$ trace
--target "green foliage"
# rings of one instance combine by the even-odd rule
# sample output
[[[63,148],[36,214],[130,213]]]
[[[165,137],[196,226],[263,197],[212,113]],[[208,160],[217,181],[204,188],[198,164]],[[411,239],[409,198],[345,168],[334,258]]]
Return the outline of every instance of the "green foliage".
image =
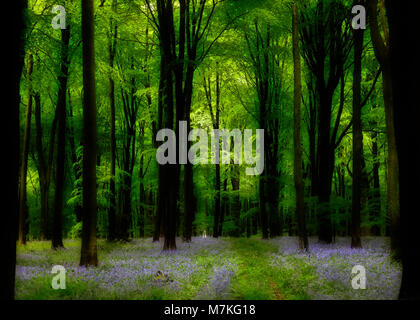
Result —
[[[76,239],[81,238],[82,230],[82,222],[79,222],[72,226],[72,227],[69,233],[69,235],[70,239]]]

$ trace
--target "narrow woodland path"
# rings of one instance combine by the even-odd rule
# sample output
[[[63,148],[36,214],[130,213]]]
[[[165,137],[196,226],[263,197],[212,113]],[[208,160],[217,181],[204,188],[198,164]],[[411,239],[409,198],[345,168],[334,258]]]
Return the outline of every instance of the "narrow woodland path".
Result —
[[[236,253],[239,260],[239,269],[236,275],[232,280],[231,286],[234,299],[257,300],[280,300],[284,299],[281,288],[276,280],[276,275],[278,275],[278,269],[269,265],[269,253],[277,253],[277,247],[271,244],[267,243],[260,239],[252,239],[232,239],[232,248]]]

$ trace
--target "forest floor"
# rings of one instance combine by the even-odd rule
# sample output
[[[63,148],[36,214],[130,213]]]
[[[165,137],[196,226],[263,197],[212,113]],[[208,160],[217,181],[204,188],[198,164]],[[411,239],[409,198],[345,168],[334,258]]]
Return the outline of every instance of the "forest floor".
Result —
[[[310,238],[310,253],[300,253],[297,249],[297,237],[281,237],[264,241],[257,237],[245,238],[210,238],[194,237],[191,243],[184,243],[178,239],[176,252],[162,252],[162,243],[154,243],[149,239],[136,239],[126,243],[110,243],[104,240],[98,240],[98,254],[99,266],[95,268],[78,267],[80,255],[80,240],[64,240],[65,249],[53,250],[49,241],[31,241],[17,249],[16,288],[16,299],[265,299],[269,300],[310,299],[397,299],[401,276],[401,266],[390,258],[389,239],[381,237],[367,237],[362,239],[362,249],[350,249],[350,238],[337,238],[334,244],[327,245],[319,244],[315,238]],[[366,270],[366,289],[354,290],[351,285],[352,269],[356,265],[363,265]],[[66,270],[66,289],[53,290],[51,285],[54,275],[51,271],[54,265],[63,265]]]

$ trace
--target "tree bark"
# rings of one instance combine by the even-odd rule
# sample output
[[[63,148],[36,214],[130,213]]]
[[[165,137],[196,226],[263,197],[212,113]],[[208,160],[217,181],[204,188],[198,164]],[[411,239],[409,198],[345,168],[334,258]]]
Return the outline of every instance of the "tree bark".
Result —
[[[387,217],[391,238],[391,246],[393,253],[397,256],[401,255],[398,251],[399,246],[398,242],[399,236],[397,236],[399,220],[399,187],[398,182],[399,178],[398,168],[399,168],[395,134],[394,117],[394,111],[395,111],[393,99],[391,69],[389,59],[389,43],[388,32],[385,32],[385,39],[382,38],[379,29],[377,13],[378,0],[369,0],[368,17],[369,17],[370,31],[375,55],[382,68],[383,93],[385,110],[385,114],[387,137],[388,150],[387,161],[387,176],[386,183],[387,187],[386,200],[386,205]],[[384,17],[385,13],[385,9],[381,0],[381,16]],[[386,25],[382,27],[387,31]],[[383,17],[381,21],[386,21]]]
[[[354,40],[354,60],[353,83],[353,173],[352,196],[352,229],[351,248],[361,248],[361,228],[360,230],[361,202],[362,174],[362,156],[363,138],[361,116],[361,65],[363,46],[363,30],[353,30]]]
[[[83,206],[82,248],[81,253],[80,265],[85,266],[92,265],[96,267],[98,263],[97,254],[96,231],[97,209],[96,162],[97,148],[96,98],[95,77],[94,33],[94,29],[93,0],[82,0],[82,31],[83,53],[83,79],[84,97],[83,120]]]
[[[373,195],[372,199],[373,203],[373,208],[371,214],[371,221],[374,223],[371,229],[371,233],[375,236],[380,236],[381,232],[378,222],[380,216],[381,210],[381,200],[380,185],[379,170],[380,164],[379,160],[378,139],[378,135],[376,131],[372,135],[372,147],[373,167],[372,172],[373,170]],[[375,109],[377,105],[373,105],[371,109]],[[376,120],[373,124],[376,126]]]
[[[110,183],[110,204],[108,214],[109,219],[108,240],[115,240],[116,236],[116,186],[115,182],[116,166],[116,140],[115,117],[115,84],[112,76],[109,76],[109,83],[110,89],[109,93],[110,113]],[[114,67],[114,60],[116,51],[117,35],[117,26],[115,23],[113,17],[110,20],[110,37],[108,46],[109,52],[109,65],[112,71]],[[112,9],[115,10],[116,4],[116,0],[113,0],[112,5]]]
[[[418,127],[418,120],[420,116],[420,107],[418,97],[418,90],[420,83],[418,77],[407,77],[407,74],[418,75],[420,71],[420,65],[418,59],[420,52],[412,41],[412,35],[409,31],[418,27],[418,13],[412,8],[408,8],[395,1],[387,0],[386,5],[388,18],[390,38],[389,44],[390,64],[391,68],[390,84],[392,88],[395,132],[399,166],[399,184],[400,222],[397,235],[399,239],[395,242],[398,246],[397,251],[401,252],[402,270],[402,280],[400,290],[399,299],[420,300],[420,272],[420,258],[418,230],[420,223],[420,216],[418,212],[418,188],[414,188],[413,183],[419,182],[420,176],[419,166],[414,165],[420,161],[419,153],[413,152],[413,141],[419,142],[420,138]]]
[[[52,248],[55,249],[63,247],[62,234],[63,199],[64,197],[64,185],[65,179],[64,175],[65,169],[65,158],[66,152],[65,148],[66,142],[66,98],[69,62],[68,55],[70,32],[70,27],[67,25],[66,29],[61,30],[62,39],[61,60],[61,65],[60,74],[58,78],[59,85],[57,106],[58,118],[58,130],[57,151],[56,168],[55,191],[54,204],[53,219],[52,242]]]
[[[33,71],[33,57],[32,53],[29,53],[27,65],[27,75],[29,86],[28,90],[28,94],[26,116],[26,121],[23,144],[22,149],[22,154],[20,178],[19,206],[18,244],[24,245],[27,239],[28,225],[28,221],[27,188],[27,172],[28,160],[30,136],[31,122],[32,108],[33,96],[31,80],[31,76]]]
[[[41,199],[41,229],[40,227],[41,234],[40,236],[41,240],[49,239],[48,226],[49,198],[49,192],[51,179],[53,156],[55,144],[55,139],[57,124],[57,107],[54,113],[54,118],[52,122],[52,126],[49,141],[47,159],[45,159],[42,140],[41,111],[41,102],[39,92],[35,96],[35,113],[36,135],[36,144],[38,156],[39,168],[39,176]]]
[[[16,256],[16,243],[19,209],[18,188],[19,173],[20,143],[19,139],[20,133],[19,119],[20,99],[20,81],[24,63],[25,29],[26,25],[24,17],[27,6],[27,1],[23,0],[13,1],[11,16],[14,16],[12,29],[17,31],[14,35],[12,32],[6,42],[11,43],[6,50],[8,54],[7,59],[10,68],[7,73],[9,75],[5,92],[11,103],[11,107],[4,109],[5,116],[12,130],[11,134],[16,137],[17,141],[14,139],[4,139],[3,148],[9,151],[11,155],[7,158],[10,165],[10,169],[4,183],[7,187],[4,193],[4,198],[16,209],[7,210],[3,216],[3,231],[0,236],[1,242],[5,250],[4,255],[4,260],[0,274],[0,299],[5,300],[14,300]]]
[[[294,74],[294,129],[293,133],[294,143],[294,180],[296,196],[296,217],[298,224],[299,246],[300,250],[304,251],[308,251],[308,240],[306,230],[304,194],[304,184],[302,172],[302,163],[301,126],[301,66],[299,44],[299,38],[298,29],[299,31],[298,1],[295,1],[292,8],[292,32],[293,52]]]

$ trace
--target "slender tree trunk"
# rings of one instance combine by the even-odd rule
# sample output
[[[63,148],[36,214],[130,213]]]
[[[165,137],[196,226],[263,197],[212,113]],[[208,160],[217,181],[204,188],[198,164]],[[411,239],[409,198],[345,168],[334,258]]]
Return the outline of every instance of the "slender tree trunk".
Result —
[[[308,251],[308,240],[306,230],[304,194],[304,183],[302,173],[302,163],[301,126],[301,66],[298,33],[299,28],[298,1],[294,2],[292,10],[292,30],[294,73],[294,136],[293,134],[294,142],[294,178],[296,197],[296,217],[298,224],[299,248],[303,251]]]
[[[381,198],[380,189],[379,168],[380,164],[379,162],[378,139],[376,131],[372,135],[372,147],[373,167],[372,172],[373,170],[373,195],[372,199],[373,203],[373,207],[371,216],[371,220],[374,221],[374,225],[372,226],[371,231],[374,236],[380,236],[381,232],[380,228],[378,224],[378,220],[380,216],[381,210]],[[372,108],[376,108],[376,104]]]
[[[385,112],[388,150],[387,161],[387,176],[386,183],[387,187],[386,202],[387,217],[390,224],[391,246],[394,252],[397,256],[399,255],[398,250],[399,246],[398,241],[399,237],[397,234],[399,226],[399,221],[400,217],[399,210],[399,175],[398,171],[399,169],[398,158],[395,134],[393,97],[392,90],[392,78],[390,70],[386,66],[383,70],[383,88]]]
[[[260,210],[260,214],[262,233],[262,238],[264,239],[268,239],[268,225],[266,209],[265,188],[265,186],[264,175],[261,175],[259,179],[259,190]]]
[[[231,168],[231,177],[232,191],[234,191],[235,192],[233,196],[232,205],[231,209],[232,209],[233,220],[235,225],[235,230],[232,235],[236,237],[237,237],[241,236],[240,215],[241,209],[240,192],[239,194],[240,188],[240,174],[238,165],[233,164]]]
[[[26,117],[26,121],[22,151],[21,169],[20,176],[19,209],[18,241],[19,244],[22,245],[26,243],[28,220],[27,190],[27,172],[30,136],[31,122],[32,109],[33,97],[31,81],[31,77],[33,70],[33,57],[32,53],[29,53],[27,65],[27,76],[29,83],[27,106]]]
[[[389,33],[386,25],[383,26],[385,40],[381,35],[378,22],[378,0],[369,0],[369,4],[368,13],[371,37],[375,55],[382,67],[383,92],[384,102],[388,149],[387,164],[387,176],[386,183],[387,187],[386,202],[386,208],[389,231],[391,236],[391,247],[395,256],[400,256],[398,249],[400,246],[398,242],[399,236],[397,233],[399,226],[399,175],[398,170],[399,168],[395,134],[394,115],[395,108],[393,99],[392,84],[391,68],[389,60]],[[386,22],[385,15],[385,9],[383,1],[380,1],[380,12],[383,24]]]
[[[35,113],[36,135],[36,144],[38,156],[39,168],[39,178],[41,198],[41,215],[40,220],[41,224],[40,229],[41,233],[40,238],[44,240],[48,239],[48,223],[49,201],[49,193],[51,177],[53,156],[55,143],[54,144],[57,124],[57,107],[54,114],[54,118],[52,122],[52,127],[50,135],[48,150],[48,158],[46,161],[44,154],[42,138],[41,113],[41,102],[39,92],[35,96]]]
[[[116,199],[116,159],[116,137],[115,120],[116,122],[115,113],[115,86],[113,77],[110,74],[109,79],[109,86],[110,90],[109,92],[110,114],[110,185],[110,201],[108,215],[108,240],[113,241],[116,237],[116,206],[117,208]],[[110,19],[110,36],[108,45],[109,55],[109,66],[112,71],[114,67],[114,60],[116,51],[117,37],[117,26],[112,16]],[[112,10],[114,11],[116,7],[116,0],[112,0]]]
[[[84,89],[83,128],[83,140],[84,144],[83,153],[83,215],[82,244],[80,265],[88,266],[89,265],[97,266],[98,262],[97,255],[96,230],[97,210],[96,162],[97,138],[96,109],[95,67],[94,42],[94,29],[93,0],[82,0],[82,31],[83,53],[83,85]]]
[[[223,229],[224,218],[227,211],[227,200],[225,194],[221,199],[221,210],[219,224],[218,235],[222,237]],[[227,188],[227,178],[224,179],[223,188],[223,190],[226,194]]]
[[[69,61],[68,56],[68,50],[70,35],[70,27],[67,25],[66,29],[61,29],[62,39],[61,64],[60,75],[58,78],[59,85],[57,106],[58,118],[58,129],[56,173],[54,207],[53,217],[52,248],[55,249],[63,247],[62,234],[62,225],[64,188],[65,176],[64,178],[65,164],[65,158],[66,152],[65,148],[66,142],[66,99]]]
[[[161,171],[158,166],[158,190],[157,201],[156,208],[157,206],[156,214],[154,219],[154,223],[153,242],[159,241],[160,236],[162,233],[162,213],[163,207],[160,207],[164,204],[160,196],[160,191],[163,187],[162,184],[163,183],[161,176]],[[159,89],[158,98],[158,123],[157,127],[159,130],[163,128],[163,98],[165,87],[165,71],[166,69],[165,64],[165,60],[163,54],[161,54],[160,69]],[[154,140],[155,148],[159,147],[158,146],[156,140]]]
[[[363,155],[362,152],[363,140],[361,116],[361,65],[363,45],[363,30],[353,30],[354,40],[354,61],[353,84],[353,173],[352,196],[352,231],[351,248],[361,248],[361,231],[360,227],[361,203],[362,175],[362,160]]]
[[[216,193],[215,204],[214,225],[213,232],[213,236],[217,238],[217,237],[222,235],[219,232],[220,228],[221,200],[221,193],[220,195],[221,190],[220,171],[220,164],[216,162],[215,169],[215,175],[216,173],[215,182],[215,189]]]
[[[144,165],[144,156],[142,153],[140,157],[139,172],[139,178],[140,182],[139,189],[139,203],[140,201],[139,210],[139,220],[138,224],[139,228],[139,234],[142,239],[144,237],[145,215],[146,193],[145,194],[144,181],[145,174]],[[145,123],[144,121],[140,124],[139,133],[139,137],[140,151],[142,152],[144,148],[144,129]]]

